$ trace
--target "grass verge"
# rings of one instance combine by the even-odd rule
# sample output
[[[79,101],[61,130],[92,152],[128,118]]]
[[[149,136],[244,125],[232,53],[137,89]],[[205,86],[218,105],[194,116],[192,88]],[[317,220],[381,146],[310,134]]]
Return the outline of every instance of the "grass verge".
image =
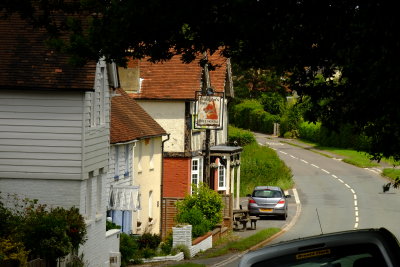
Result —
[[[253,191],[255,186],[266,185],[270,185],[279,186],[285,190],[293,187],[292,172],[277,155],[275,151],[270,148],[262,146],[256,143],[253,143],[248,145],[244,146],[241,158],[241,177],[240,196],[245,196]]]
[[[400,177],[400,169],[386,168],[384,169],[383,170],[382,175],[383,175],[392,179],[392,180],[396,180],[395,179]]]
[[[358,151],[350,149],[339,148],[333,147],[319,146],[318,144],[298,139],[298,141],[307,145],[306,149],[308,149],[312,151],[328,157],[333,157],[323,152],[325,151],[342,157],[344,162],[360,167],[364,168],[373,167],[379,166],[379,164],[371,160],[371,155],[365,152]],[[294,144],[290,142],[285,142],[292,145],[299,146],[304,148],[304,146]]]
[[[252,247],[269,238],[277,233],[282,229],[279,228],[268,228],[262,230],[255,234],[246,238],[235,241],[229,242],[225,245],[216,250],[211,253],[206,255],[207,258],[215,257],[223,255],[230,252],[238,252],[244,251]]]

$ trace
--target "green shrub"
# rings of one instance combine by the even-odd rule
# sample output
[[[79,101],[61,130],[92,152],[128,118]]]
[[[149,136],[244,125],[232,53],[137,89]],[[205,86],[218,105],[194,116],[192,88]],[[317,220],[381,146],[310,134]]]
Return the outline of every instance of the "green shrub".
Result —
[[[343,125],[336,131],[332,131],[323,126],[320,122],[315,123],[305,122],[301,122],[299,129],[299,138],[310,141],[318,144],[322,146],[358,149],[356,150],[367,151],[370,145],[370,139],[364,135],[355,133],[353,128],[350,124]]]
[[[139,249],[142,249],[149,248],[154,250],[155,249],[158,247],[161,241],[161,239],[160,235],[148,233],[144,233],[144,234],[140,236],[137,240],[138,246],[139,244]]]
[[[251,117],[251,112],[254,110],[263,110],[263,105],[259,102],[257,100],[251,99],[253,100],[245,100],[241,103],[232,107],[231,110],[230,117],[231,123],[240,128],[249,129],[250,129],[249,124]]]
[[[163,254],[165,255],[169,255],[171,252],[173,242],[173,238],[171,233],[169,233],[166,237],[164,241],[160,243],[160,248]]]
[[[285,138],[292,139],[298,138],[299,135],[298,130],[290,130],[292,131],[284,132],[286,133],[282,136]]]
[[[149,248],[143,248],[143,250],[142,248],[140,252],[143,259],[144,258],[151,258],[155,256],[156,256],[156,252],[155,249]]]
[[[217,224],[222,221],[222,214],[223,204],[221,196],[215,191],[210,189],[207,185],[201,184],[197,187],[193,187],[194,191],[192,195],[188,195],[181,201],[177,202],[177,206],[178,212],[176,218],[180,217],[182,213],[186,213],[192,209],[196,209],[200,210],[204,217],[210,224],[210,228],[213,228]],[[196,227],[193,224],[192,227]]]
[[[256,142],[256,140],[253,133],[250,131],[238,128],[230,125],[229,127],[228,125],[228,143],[231,145],[240,146],[244,146],[251,143]]]
[[[127,266],[127,265],[132,263],[132,261],[137,262],[138,262],[141,257],[139,254],[139,248],[138,244],[135,239],[131,236],[125,233],[121,233],[120,236],[120,245],[121,261],[121,265],[122,267]]]
[[[107,220],[106,223],[106,231],[113,229],[121,229],[121,226],[118,225],[114,223]]]
[[[17,264],[14,266],[26,266],[27,264],[28,256],[29,252],[27,251],[26,250],[24,245],[22,242],[18,242],[0,237],[0,263],[3,261],[13,261]]]
[[[180,252],[183,252],[184,255],[184,259],[190,259],[191,257],[189,248],[186,245],[180,244],[178,245],[172,249],[172,255],[175,255]]]
[[[207,233],[211,228],[212,227],[210,223],[206,218],[202,211],[196,207],[191,208],[193,209],[184,209],[179,213],[177,214],[176,221],[180,223],[186,223],[192,225],[192,237],[195,238],[203,235]]]

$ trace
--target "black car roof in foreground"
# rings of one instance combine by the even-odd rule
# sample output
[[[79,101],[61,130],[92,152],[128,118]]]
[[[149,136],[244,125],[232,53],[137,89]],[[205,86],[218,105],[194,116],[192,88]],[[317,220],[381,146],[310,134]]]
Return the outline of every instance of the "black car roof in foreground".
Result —
[[[240,267],[249,266],[272,259],[284,256],[315,251],[320,251],[331,248],[340,247],[357,247],[356,244],[373,244],[379,249],[388,266],[400,266],[400,246],[398,241],[394,235],[391,232],[384,228],[374,228],[372,229],[360,229],[324,234],[287,241],[282,242],[268,246],[258,250],[247,253],[242,258],[239,265]]]

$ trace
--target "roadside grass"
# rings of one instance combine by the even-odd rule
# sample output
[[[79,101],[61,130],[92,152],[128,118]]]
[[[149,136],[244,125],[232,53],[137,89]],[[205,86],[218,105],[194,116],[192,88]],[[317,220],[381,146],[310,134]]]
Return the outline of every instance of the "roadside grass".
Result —
[[[342,161],[360,167],[364,168],[373,167],[379,166],[380,165],[371,159],[371,155],[365,152],[358,151],[350,149],[339,148],[333,147],[320,146],[317,144],[312,142],[306,141],[299,139],[296,140],[309,146],[305,148],[312,151],[328,157],[333,157],[323,152],[324,151],[329,152],[339,156],[343,157]],[[293,145],[300,146],[287,141],[286,143]]]
[[[375,161],[371,160],[371,155],[367,153],[349,149],[336,148],[332,147],[319,146],[318,144],[303,140],[299,139],[296,140],[302,143],[306,146],[296,144],[289,141],[282,141],[285,143],[295,146],[304,148],[314,152],[328,157],[333,157],[323,152],[326,151],[332,153],[339,156],[343,157],[342,161],[363,168],[376,167],[381,165]],[[392,158],[382,158],[381,162],[393,167],[394,168],[384,168],[381,175],[389,178],[394,181],[397,177],[400,179],[400,169],[394,167],[399,166],[400,162],[395,160]]]
[[[208,254],[204,255],[207,258],[217,257],[225,254],[231,252],[241,252],[246,250],[252,247],[269,238],[277,233],[282,229],[279,228],[266,228],[246,238],[235,241],[228,242],[224,245],[219,248]]]
[[[293,183],[291,170],[285,164],[278,156],[275,151],[270,148],[262,146],[256,143],[254,143],[244,146],[241,156],[241,175],[240,196],[244,197],[252,192],[255,186],[266,185],[271,185],[278,186],[285,190],[289,189],[293,187]]]
[[[388,168],[384,168],[386,169],[383,169],[382,175],[383,175],[390,178],[390,179],[395,180],[396,178],[400,178],[400,169]]]

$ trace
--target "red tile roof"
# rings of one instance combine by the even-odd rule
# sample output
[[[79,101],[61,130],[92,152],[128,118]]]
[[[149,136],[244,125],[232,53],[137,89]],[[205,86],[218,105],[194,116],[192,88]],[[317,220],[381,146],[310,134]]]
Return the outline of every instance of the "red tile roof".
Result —
[[[111,131],[110,143],[121,143],[131,141],[137,139],[141,139],[156,136],[166,135],[165,130],[133,99],[123,90],[119,88],[115,90],[117,95],[111,97]]]
[[[146,60],[142,60],[139,62],[140,72],[140,78],[145,79],[142,81],[141,92],[137,94],[131,94],[132,97],[146,99],[195,99],[195,91],[200,91],[202,84],[202,69],[199,65],[200,58],[188,64],[183,64],[179,56],[174,56],[171,60],[161,63],[152,63]],[[213,65],[219,65],[214,71],[210,71],[211,86],[218,92],[224,92],[227,63],[227,59],[221,56],[217,52],[208,58]],[[137,64],[137,62],[134,61],[130,62],[130,66]]]
[[[47,36],[45,29],[35,29],[26,22],[20,19],[19,15],[15,14],[7,19],[0,19],[0,89],[10,89],[17,88],[31,89],[35,90],[40,88],[51,89],[86,90],[93,90],[95,77],[96,62],[92,62],[82,67],[77,68],[68,64],[68,57],[47,47],[44,42]],[[0,16],[4,15],[0,11]]]

